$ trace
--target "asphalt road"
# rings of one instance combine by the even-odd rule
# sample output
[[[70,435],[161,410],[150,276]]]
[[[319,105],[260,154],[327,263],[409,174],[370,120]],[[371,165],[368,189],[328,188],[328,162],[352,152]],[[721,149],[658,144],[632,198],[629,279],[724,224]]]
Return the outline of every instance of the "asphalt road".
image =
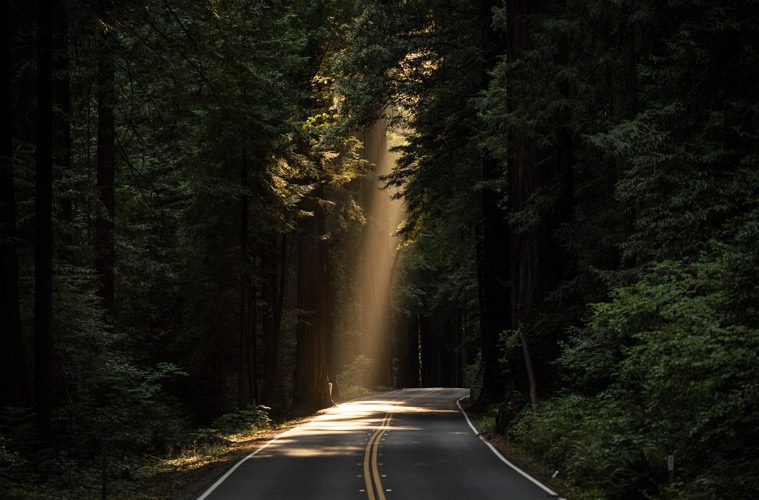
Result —
[[[279,435],[275,440],[237,464],[204,493],[198,499],[360,499],[381,500],[403,499],[468,500],[496,499],[525,500],[555,498],[554,494],[510,466],[477,437],[456,402],[469,394],[468,389],[405,389],[345,403],[326,411],[310,422]]]

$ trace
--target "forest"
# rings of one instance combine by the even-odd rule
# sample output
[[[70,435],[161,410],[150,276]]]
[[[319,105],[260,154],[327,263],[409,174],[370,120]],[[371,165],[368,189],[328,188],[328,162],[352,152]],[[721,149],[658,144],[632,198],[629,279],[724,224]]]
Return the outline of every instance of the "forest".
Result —
[[[565,481],[567,498],[752,498],[759,489],[759,6],[756,0],[36,0],[4,0],[0,71],[0,495],[4,498],[97,498],[106,474],[111,498],[128,498],[146,457],[168,457],[230,425],[267,427],[376,390],[405,387],[469,387],[475,408],[534,466]]]

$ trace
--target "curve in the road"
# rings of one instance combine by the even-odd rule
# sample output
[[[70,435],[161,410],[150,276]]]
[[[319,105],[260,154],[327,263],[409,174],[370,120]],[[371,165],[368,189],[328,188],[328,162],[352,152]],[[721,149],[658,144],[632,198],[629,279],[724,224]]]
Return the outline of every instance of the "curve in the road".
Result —
[[[382,500],[413,499],[458,500],[462,498],[530,500],[559,497],[553,491],[506,459],[479,434],[459,402],[468,395],[468,389],[425,388],[399,390],[347,402],[322,412],[310,421],[280,434],[238,462],[201,494],[197,499],[357,499]]]
[[[471,397],[468,395],[457,400],[456,403],[459,409],[465,417],[467,423],[475,435],[505,464],[542,489],[548,494],[555,497],[560,496],[555,492],[504,457],[479,431],[475,426],[462,406],[460,402]],[[566,499],[560,498],[558,500],[564,500]]]
[[[370,439],[365,451],[363,464],[364,476],[366,487],[366,492],[370,500],[386,500],[378,468],[378,452],[380,439],[385,432],[392,416],[389,411],[385,416],[380,427],[374,433]]]

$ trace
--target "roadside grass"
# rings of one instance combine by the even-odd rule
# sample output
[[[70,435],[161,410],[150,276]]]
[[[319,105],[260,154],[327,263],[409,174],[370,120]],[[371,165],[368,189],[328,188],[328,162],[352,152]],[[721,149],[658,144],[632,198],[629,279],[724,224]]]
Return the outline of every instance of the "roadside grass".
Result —
[[[265,407],[258,412],[250,410],[229,413],[214,422],[212,427],[196,429],[188,434],[182,445],[167,450],[161,454],[130,454],[111,449],[107,455],[107,498],[146,500],[173,499],[195,499],[232,465],[281,432],[307,421],[312,417],[295,419],[285,418],[278,422],[271,422]],[[14,453],[4,440],[0,438],[0,495],[3,500],[27,499],[44,500],[101,498],[102,472],[99,455],[95,449],[90,456],[75,458],[64,452],[40,451],[33,461],[24,455]]]
[[[147,457],[136,476],[136,480],[119,491],[114,491],[114,498],[131,498],[144,500],[173,499],[195,499],[201,494],[219,477],[237,462],[280,433],[309,421],[321,412],[301,418],[285,417],[276,423],[266,418],[250,425],[251,415],[234,412],[223,416],[217,423],[221,428],[198,429],[194,432],[195,438],[185,446],[160,457]],[[358,385],[341,387],[340,397],[335,399],[335,403],[339,404],[358,398],[387,391],[382,388],[374,390]]]
[[[214,423],[220,428],[199,429],[194,432],[195,438],[185,446],[160,457],[147,457],[136,475],[136,480],[126,485],[124,489],[114,492],[114,498],[131,498],[144,500],[173,499],[194,499],[201,494],[219,477],[238,461],[280,433],[309,421],[321,412],[301,418],[285,417],[276,423],[267,418],[260,419],[251,425],[252,415],[239,412],[233,412],[222,417]],[[358,385],[341,386],[340,397],[333,398],[336,404],[371,395],[386,392],[392,388],[379,387],[375,390]]]
[[[311,417],[293,419],[287,418],[279,422],[268,421],[263,423],[244,425],[236,425],[226,429],[207,428],[198,430],[193,433],[195,437],[188,445],[161,457],[149,457],[144,464],[136,481],[116,496],[141,499],[194,498],[198,496],[234,464],[280,433],[308,421]]]
[[[258,413],[248,410],[229,413],[216,420],[211,427],[196,429],[188,434],[182,445],[167,450],[162,454],[121,456],[113,449],[108,456],[107,498],[145,500],[180,499],[195,499],[234,464],[278,434],[312,419],[315,415],[299,418],[285,417],[276,423],[269,419],[267,409],[261,407]],[[40,454],[34,463],[14,453],[0,440],[0,491],[3,499],[62,499],[100,498],[102,473],[97,460],[76,460],[61,454]],[[487,432],[491,441],[506,456],[523,466],[528,460],[518,455],[519,451],[492,432],[495,426],[495,410],[489,409],[481,414],[469,414],[481,432]],[[379,390],[375,391],[359,386],[343,388],[338,404],[356,398],[388,391]],[[527,463],[524,468],[543,481],[543,477]],[[557,481],[545,481],[554,488]],[[568,491],[560,486],[555,486],[560,491]]]

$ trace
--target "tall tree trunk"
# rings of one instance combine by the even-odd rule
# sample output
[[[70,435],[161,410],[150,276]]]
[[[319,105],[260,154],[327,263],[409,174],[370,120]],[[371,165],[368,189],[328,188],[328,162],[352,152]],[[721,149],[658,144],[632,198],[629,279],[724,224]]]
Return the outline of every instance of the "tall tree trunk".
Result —
[[[264,311],[262,319],[262,328],[264,348],[263,358],[264,370],[263,378],[262,399],[268,405],[278,405],[283,402],[282,385],[282,359],[280,335],[283,305],[286,268],[286,236],[282,235],[282,242],[277,242],[277,248],[268,248],[262,253],[261,270],[263,279],[262,288],[262,294],[264,302]]]
[[[53,381],[52,290],[53,253],[52,242],[52,181],[53,159],[52,44],[54,2],[50,0],[38,0],[37,9],[37,68],[36,159],[35,236],[35,281],[34,304],[34,404],[38,427],[43,439],[49,438],[51,416],[53,405]]]
[[[417,382],[415,387],[424,387],[424,359],[425,347],[422,326],[422,317],[418,312],[415,317],[415,336],[414,334],[416,349],[415,347],[416,363],[416,378]]]
[[[482,194],[482,224],[477,229],[477,260],[480,324],[480,341],[483,382],[479,400],[485,403],[499,400],[503,396],[504,384],[503,369],[500,364],[499,338],[501,333],[511,327],[510,306],[510,295],[509,254],[510,230],[505,220],[506,214],[499,205],[499,194],[491,190],[484,190]],[[497,164],[494,160],[487,158],[483,160],[483,181],[495,180],[499,175]]]
[[[436,347],[432,319],[424,316],[418,316],[419,361],[420,379],[420,387],[430,387],[436,385],[435,374],[435,364],[434,360]]]
[[[339,350],[337,345],[339,341],[336,334],[336,304],[337,298],[336,291],[331,278],[333,274],[330,256],[330,247],[326,245],[325,264],[325,275],[328,279],[323,283],[325,298],[326,327],[327,331],[327,373],[329,382],[331,386],[330,398],[338,398],[340,389],[337,383],[337,375],[339,363],[338,354]]]
[[[500,204],[503,194],[486,186],[481,195],[482,224],[476,228],[477,262],[480,317],[480,338],[483,384],[479,398],[483,403],[500,400],[503,395],[505,384],[503,369],[500,363],[499,337],[502,332],[512,327],[512,323],[509,305],[511,301],[509,264],[510,256],[510,230],[506,221],[506,213]],[[492,27],[492,9],[496,4],[491,0],[480,0],[479,12],[483,50],[486,62],[482,68],[483,87],[490,78],[488,72],[495,62],[501,46],[501,40]],[[497,160],[486,154],[482,160],[482,180],[485,185],[502,177],[501,166]]]
[[[27,373],[24,361],[24,354],[19,315],[18,263],[16,249],[16,225],[14,180],[13,176],[11,75],[10,42],[10,15],[9,2],[5,1],[0,8],[0,17],[3,23],[0,51],[0,139],[0,208],[0,410],[8,405],[20,406],[29,403],[29,391]]]
[[[553,369],[550,364],[557,354],[558,348],[557,334],[544,327],[540,333],[542,338],[537,336],[537,324],[545,307],[545,302],[550,293],[570,269],[570,261],[557,236],[558,228],[571,218],[573,203],[573,153],[571,133],[564,124],[569,117],[560,115],[551,126],[555,132],[556,142],[547,147],[535,144],[520,130],[511,130],[508,140],[508,177],[510,209],[516,212],[529,208],[536,192],[548,193],[552,198],[551,208],[543,210],[536,215],[540,219],[514,235],[511,255],[512,261],[512,314],[520,335],[531,404],[535,407],[538,402],[539,390],[549,383]],[[519,60],[524,51],[532,48],[531,32],[539,22],[536,18],[546,11],[546,2],[531,2],[511,1],[506,3],[507,13],[507,59],[512,62]],[[556,42],[560,47],[554,62],[558,65],[568,64],[567,42],[560,39]],[[559,79],[557,88],[563,98],[569,98],[569,83]],[[510,92],[512,100],[520,99],[514,92]],[[530,78],[516,75],[510,83],[520,78]],[[510,101],[508,105],[510,110],[515,101]],[[520,85],[528,84],[521,80]]]
[[[63,182],[70,176],[71,168],[71,102],[69,68],[70,64],[69,53],[69,28],[68,23],[69,17],[68,8],[69,4],[67,0],[59,0],[55,11],[53,41],[54,46],[53,59],[54,143],[54,164],[57,168],[56,179]],[[73,242],[72,229],[70,225],[73,221],[73,212],[72,199],[68,189],[62,189],[60,200],[60,219],[62,223],[59,229],[62,244],[58,250],[58,255],[70,261],[73,256],[71,249]]]
[[[316,199],[309,199],[304,208],[314,213],[312,217],[302,217],[300,223],[301,229],[298,242],[298,282],[297,299],[299,312],[296,333],[297,340],[295,382],[292,408],[295,413],[305,414],[331,405],[328,389],[327,356],[327,345],[328,339],[326,309],[326,299],[323,287],[329,278],[327,274],[327,252],[326,243],[322,238],[324,231],[324,211]],[[315,193],[316,198],[320,196],[321,189]]]
[[[241,153],[240,170],[240,186],[242,192],[240,202],[240,211],[239,256],[240,266],[239,337],[240,344],[238,374],[238,404],[240,408],[249,408],[252,402],[250,323],[249,304],[251,293],[251,278],[250,261],[248,253],[249,211],[250,198],[248,193],[249,187],[248,174],[247,153],[244,148]]]
[[[258,385],[258,373],[257,332],[257,317],[258,305],[257,288],[254,281],[251,278],[250,300],[248,305],[249,317],[249,369],[248,373],[249,377],[249,385],[251,394],[252,406],[255,408],[258,403],[259,394]],[[256,274],[255,261],[254,257],[253,262],[252,276]]]
[[[448,345],[447,353],[448,369],[447,368],[448,377],[447,386],[452,387],[459,387],[461,384],[462,375],[461,354],[461,341],[462,319],[460,311],[456,310],[453,314],[450,323],[447,341]]]
[[[512,321],[519,331],[530,399],[533,406],[537,406],[537,382],[529,348],[529,326],[536,300],[539,276],[537,266],[540,259],[540,251],[539,231],[530,230],[513,235],[510,247],[511,303]],[[509,145],[507,158],[509,201],[509,208],[513,213],[523,209],[531,193],[538,187],[537,172],[530,170],[530,156],[528,139],[518,132],[511,131],[508,138]],[[506,56],[509,61],[516,61],[529,46],[528,15],[538,11],[543,7],[537,2],[529,5],[521,0],[510,0],[506,2],[507,24]],[[506,103],[509,110],[513,109],[513,102]]]
[[[418,333],[418,322],[416,316],[410,316],[401,312],[397,314],[393,323],[394,330],[398,332],[397,348],[398,352],[397,356],[398,362],[398,374],[397,387],[419,387],[419,356]]]
[[[525,335],[524,331],[520,329],[520,340],[522,347],[527,377],[528,378],[530,402],[534,411],[537,408],[538,400],[536,377],[529,347],[527,334]]]
[[[114,240],[115,214],[115,138],[116,140],[114,110],[116,94],[115,89],[114,51],[115,43],[112,27],[108,24],[108,13],[105,7],[106,0],[100,0],[98,4],[98,13],[102,24],[98,33],[97,107],[98,115],[97,148],[97,184],[99,203],[95,224],[96,270],[100,278],[100,293],[104,307],[109,317],[113,319],[115,312],[114,284],[115,248]]]

